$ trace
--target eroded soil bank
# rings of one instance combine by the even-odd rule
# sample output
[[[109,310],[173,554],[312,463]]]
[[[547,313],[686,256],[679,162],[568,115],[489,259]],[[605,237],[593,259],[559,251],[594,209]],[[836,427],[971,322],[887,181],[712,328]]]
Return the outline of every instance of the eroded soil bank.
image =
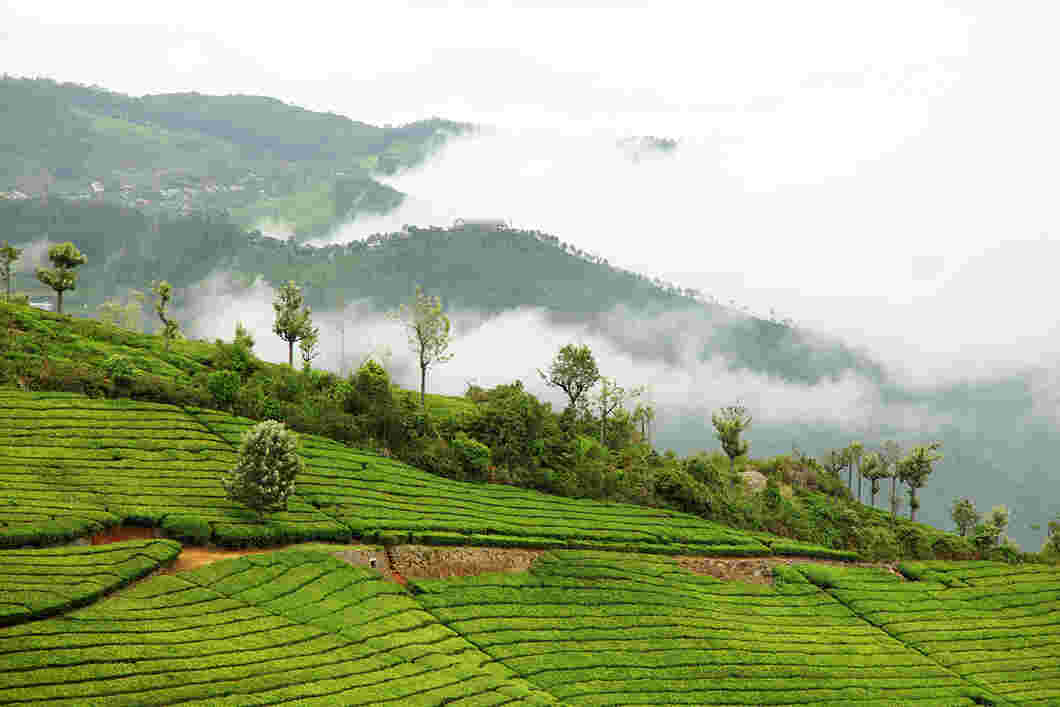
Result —
[[[374,567],[390,578],[403,584],[407,578],[444,578],[477,575],[492,572],[522,572],[528,569],[545,550],[461,546],[447,547],[417,545],[401,545],[388,548],[372,546],[336,546],[332,554],[354,566]],[[805,562],[844,566],[878,567],[902,577],[892,563],[850,563],[806,557],[725,557],[679,556],[674,558],[678,565],[693,573],[712,576],[725,581],[739,581],[773,585],[772,566]],[[160,569],[157,573],[168,574],[189,570],[222,560],[286,549],[293,546],[232,550],[210,547],[185,545],[181,553],[171,565]],[[94,535],[89,542],[94,545],[137,539],[158,537],[158,529],[122,525]]]
[[[800,556],[748,557],[723,557],[679,556],[674,558],[681,567],[696,574],[705,575],[728,581],[741,581],[760,584],[773,584],[772,567],[781,564],[810,563],[840,566],[872,567],[884,569],[903,579],[905,578],[892,563],[847,562]]]

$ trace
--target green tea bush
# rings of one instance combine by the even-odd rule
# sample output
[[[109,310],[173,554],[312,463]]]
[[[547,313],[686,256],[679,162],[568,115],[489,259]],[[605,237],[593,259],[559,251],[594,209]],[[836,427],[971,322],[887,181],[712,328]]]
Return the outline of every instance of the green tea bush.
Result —
[[[226,410],[231,409],[234,402],[241,383],[240,374],[234,370],[219,370],[209,374],[207,378],[206,387],[212,396],[217,405]]]
[[[180,515],[169,515],[162,520],[162,527],[169,536],[181,541],[200,545],[204,545],[210,541],[213,532],[210,523],[201,517]]]

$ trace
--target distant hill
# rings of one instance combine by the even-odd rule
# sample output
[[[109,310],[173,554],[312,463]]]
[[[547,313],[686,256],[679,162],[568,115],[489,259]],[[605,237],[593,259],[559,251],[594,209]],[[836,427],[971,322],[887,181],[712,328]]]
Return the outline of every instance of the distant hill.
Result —
[[[332,113],[315,112],[268,97],[239,95],[215,96],[192,93],[133,96],[72,83],[4,76],[0,81],[0,107],[6,119],[0,140],[0,192],[9,199],[48,194],[134,206],[151,213],[174,213],[208,209],[228,209],[249,228],[266,216],[288,224],[298,237],[317,237],[350,216],[351,204],[366,212],[386,212],[401,203],[401,194],[372,180],[372,174],[389,174],[418,163],[450,137],[471,130],[471,125],[434,118],[396,127],[377,127]]]

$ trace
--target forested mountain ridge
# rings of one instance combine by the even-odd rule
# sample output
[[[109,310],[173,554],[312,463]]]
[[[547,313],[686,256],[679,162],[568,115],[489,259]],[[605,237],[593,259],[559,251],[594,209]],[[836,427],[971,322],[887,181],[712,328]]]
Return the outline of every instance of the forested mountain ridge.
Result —
[[[194,93],[130,96],[98,88],[44,79],[21,79],[5,75],[0,81],[0,104],[5,116],[5,130],[0,139],[0,197],[19,199],[50,194],[137,207],[153,215],[216,209],[230,209],[233,218],[248,228],[266,218],[288,226],[297,237],[309,238],[323,234],[355,213],[384,213],[400,204],[404,195],[371,179],[374,174],[388,174],[418,164],[450,137],[471,130],[471,125],[434,118],[396,127],[376,127],[332,113],[314,112],[267,97],[238,95],[211,96]]]
[[[182,304],[182,295],[213,272],[225,271],[248,283],[259,275],[274,286],[291,279],[304,286],[308,303],[317,311],[335,310],[352,301],[367,300],[378,313],[395,309],[417,285],[443,296],[447,310],[475,310],[491,317],[523,307],[541,308],[556,324],[578,322],[617,338],[635,353],[674,361],[680,336],[689,325],[709,332],[700,355],[723,354],[729,366],[806,384],[837,379],[850,370],[873,380],[884,380],[884,369],[863,352],[781,322],[744,316],[693,292],[610,265],[551,235],[536,230],[417,228],[338,245],[314,247],[245,232],[222,213],[201,213],[153,220],[136,209],[52,199],[44,206],[36,200],[0,201],[0,231],[14,244],[24,246],[35,241],[74,241],[87,257],[77,289],[69,294],[70,312],[92,313],[107,298],[123,296],[130,288],[146,290],[152,281],[166,279],[179,291],[175,304]],[[627,337],[609,322],[617,307],[633,316],[656,319],[670,330],[665,340],[648,344]],[[26,262],[20,285],[36,284]],[[670,320],[661,315],[681,311],[682,318]]]

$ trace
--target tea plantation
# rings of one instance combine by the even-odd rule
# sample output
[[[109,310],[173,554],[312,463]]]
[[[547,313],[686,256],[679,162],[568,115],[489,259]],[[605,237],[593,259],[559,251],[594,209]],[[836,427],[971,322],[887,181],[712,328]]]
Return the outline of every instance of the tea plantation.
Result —
[[[234,465],[240,436],[254,422],[210,410],[120,399],[95,399],[69,393],[30,393],[0,388],[0,479],[7,500],[0,508],[0,544],[12,547],[66,541],[121,522],[159,527],[176,539],[229,546],[267,546],[315,540],[346,542],[353,537],[390,544],[409,542],[451,545],[614,549],[672,554],[769,555],[774,541],[781,552],[852,557],[856,555],[731,529],[694,516],[673,511],[552,496],[518,488],[447,480],[371,453],[357,451],[325,438],[301,434],[300,452],[308,464],[286,512],[271,514],[261,523],[252,512],[225,499],[220,476]]]
[[[969,586],[926,578],[908,581],[880,571],[800,565],[778,568],[776,587],[724,582],[687,573],[666,556],[562,550],[545,553],[529,572],[440,580],[415,580],[407,590],[371,569],[354,568],[323,552],[302,549],[247,556],[172,575],[155,576],[114,596],[57,617],[0,628],[0,704],[403,705],[641,705],[658,704],[837,705],[994,705],[1057,704],[1055,643],[1045,623],[1058,615],[1060,572],[1040,567],[1029,580],[1025,568],[986,563],[908,569],[946,575]],[[1022,643],[991,623],[1005,623],[1016,606],[1037,608],[1006,628],[1022,634]],[[966,635],[973,605],[982,599],[979,610],[999,617]],[[994,605],[985,596],[998,582],[1030,590],[994,594]]]
[[[774,586],[722,581],[685,572],[668,555],[808,555],[853,559],[855,555],[727,527],[676,511],[551,496],[513,487],[452,481],[324,438],[301,434],[299,451],[306,464],[287,511],[258,517],[225,497],[219,478],[234,465],[239,438],[253,421],[202,408],[0,388],[0,705],[552,705],[1060,705],[1060,568],[983,562],[911,562],[900,565],[904,578],[881,569],[799,563],[774,568]],[[489,545],[545,549],[529,571],[442,580],[413,579],[406,588],[378,570],[350,566],[326,550],[354,538],[381,544]],[[318,543],[226,560],[188,571],[144,577],[173,560],[182,550],[179,542],[239,547]],[[172,538],[98,545],[56,546],[120,523],[153,526]]]

